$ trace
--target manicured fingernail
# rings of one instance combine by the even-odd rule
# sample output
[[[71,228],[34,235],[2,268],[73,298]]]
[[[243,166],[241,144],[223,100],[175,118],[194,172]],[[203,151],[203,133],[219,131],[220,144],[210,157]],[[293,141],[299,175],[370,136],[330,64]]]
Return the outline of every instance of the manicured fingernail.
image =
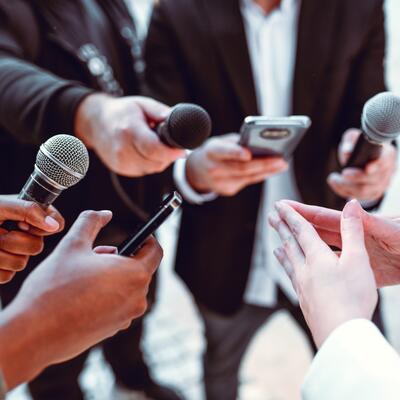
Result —
[[[18,225],[19,229],[23,231],[29,231],[30,227],[30,225],[24,222],[19,222]]]
[[[51,231],[55,231],[59,229],[60,227],[59,223],[52,217],[50,216],[46,216],[45,221],[45,223],[47,226]]]
[[[354,146],[352,142],[349,142],[347,141],[343,143],[341,147],[341,151],[344,153],[351,153],[353,150]]]
[[[354,199],[347,203],[343,210],[343,217],[346,219],[355,218],[359,218],[361,217],[360,213],[360,209],[358,205],[358,201]]]
[[[112,216],[112,211],[108,210],[100,210],[102,211],[98,211],[105,216],[109,217]]]
[[[335,183],[338,182],[340,182],[341,178],[340,174],[336,173],[332,173],[328,176],[328,180]]]

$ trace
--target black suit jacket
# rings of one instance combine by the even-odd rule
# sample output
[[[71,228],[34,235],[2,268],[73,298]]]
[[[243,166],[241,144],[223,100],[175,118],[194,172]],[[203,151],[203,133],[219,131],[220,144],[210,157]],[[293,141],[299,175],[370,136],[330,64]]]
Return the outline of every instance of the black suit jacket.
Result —
[[[342,207],[343,201],[335,196],[326,184],[327,174],[339,168],[336,156],[338,144],[344,131],[351,127],[359,127],[362,108],[365,102],[377,93],[385,90],[383,68],[385,41],[382,0],[302,0],[298,31],[298,43],[293,92],[293,114],[303,114],[311,117],[314,124],[296,151],[294,158],[297,183],[304,202],[332,207]],[[148,87],[152,94],[170,104],[182,101],[192,101],[205,107],[212,117],[215,135],[238,131],[245,116],[258,114],[254,84],[243,23],[238,0],[161,0],[153,13],[146,50]],[[235,312],[241,306],[251,263],[257,215],[261,197],[262,185],[254,185],[230,198],[221,197],[214,201],[200,206],[186,204],[184,208],[176,262],[177,271],[189,287],[198,301],[215,311],[227,314]]]

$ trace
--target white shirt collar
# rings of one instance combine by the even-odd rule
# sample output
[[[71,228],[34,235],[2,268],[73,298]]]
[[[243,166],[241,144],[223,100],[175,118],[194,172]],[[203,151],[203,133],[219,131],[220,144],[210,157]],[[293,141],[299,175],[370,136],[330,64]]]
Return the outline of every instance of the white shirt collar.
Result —
[[[268,15],[266,16],[264,12],[258,4],[253,0],[242,0],[242,7],[248,12],[250,12],[262,18],[267,18],[272,15],[276,13],[286,14],[294,11],[298,9],[299,4],[299,0],[281,0],[281,4]]]

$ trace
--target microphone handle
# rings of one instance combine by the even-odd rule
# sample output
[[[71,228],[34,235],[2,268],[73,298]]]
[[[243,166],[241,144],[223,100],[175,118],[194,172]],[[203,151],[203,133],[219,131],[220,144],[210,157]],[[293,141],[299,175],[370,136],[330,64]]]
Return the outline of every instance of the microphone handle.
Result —
[[[54,187],[42,173],[35,168],[34,172],[31,175],[21,191],[18,196],[18,199],[34,202],[40,206],[44,210],[53,203],[60,194],[63,191]],[[16,221],[5,221],[0,227],[5,229],[8,231],[15,231],[20,230]]]
[[[364,169],[368,163],[375,160],[379,158],[381,154],[383,146],[381,144],[373,143],[366,139],[365,134],[361,134],[349,159],[344,168],[355,168]]]

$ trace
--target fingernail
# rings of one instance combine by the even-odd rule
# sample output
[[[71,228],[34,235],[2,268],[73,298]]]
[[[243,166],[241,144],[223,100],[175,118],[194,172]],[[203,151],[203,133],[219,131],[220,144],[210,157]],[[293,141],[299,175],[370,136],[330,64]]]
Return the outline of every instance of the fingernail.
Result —
[[[347,168],[342,171],[342,174],[345,176],[355,176],[362,175],[363,173],[362,171],[354,168]]]
[[[54,218],[50,216],[46,216],[45,221],[45,223],[47,226],[51,231],[55,231],[59,229],[60,225],[59,224]]]
[[[372,164],[367,167],[367,172],[372,174],[378,172],[379,167],[375,164]]]
[[[108,210],[100,210],[102,211],[98,211],[105,216],[112,216],[112,211]]]
[[[339,182],[341,179],[340,174],[336,173],[332,173],[328,176],[328,180],[332,182]]]
[[[347,203],[343,210],[343,215],[344,219],[357,218],[361,218],[359,204],[357,200],[354,199]]]
[[[30,229],[30,225],[24,222],[19,222],[18,225],[19,229],[23,231],[29,231]]]
[[[352,142],[349,142],[347,141],[343,143],[341,147],[341,151],[344,153],[351,153],[353,150],[354,146]]]

